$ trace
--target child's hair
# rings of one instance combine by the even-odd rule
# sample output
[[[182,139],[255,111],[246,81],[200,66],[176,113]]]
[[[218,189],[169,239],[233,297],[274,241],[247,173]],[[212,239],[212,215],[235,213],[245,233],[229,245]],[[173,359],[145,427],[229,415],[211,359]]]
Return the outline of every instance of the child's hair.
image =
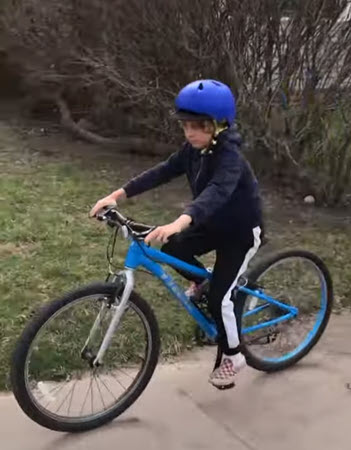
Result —
[[[228,127],[228,125],[226,121],[222,122],[213,121],[205,120],[207,121],[203,121],[203,125],[202,126],[204,130],[209,132],[215,137],[223,131],[227,129]]]
[[[214,122],[211,120],[202,120],[204,121],[199,121],[199,125],[203,131],[204,131],[210,134],[214,134],[216,129]]]
[[[227,122],[218,122],[210,119],[206,120],[200,120],[195,122],[199,125],[197,126],[203,130],[203,131],[213,135],[213,136],[217,136],[220,132],[228,128],[228,126]],[[182,124],[182,121],[180,121],[180,124]]]
[[[213,121],[209,119],[207,120],[199,120],[195,121],[197,127],[206,132],[213,134],[215,133],[216,127],[214,121]],[[180,126],[183,127],[183,121],[179,121]]]

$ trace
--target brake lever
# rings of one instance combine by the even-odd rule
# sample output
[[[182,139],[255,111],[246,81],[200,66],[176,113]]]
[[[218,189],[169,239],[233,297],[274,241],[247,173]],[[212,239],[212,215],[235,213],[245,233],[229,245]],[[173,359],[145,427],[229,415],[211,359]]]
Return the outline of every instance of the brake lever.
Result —
[[[104,215],[102,214],[98,214],[95,216],[98,221],[106,221],[107,219],[108,218]]]
[[[107,221],[108,219],[107,215],[114,207],[115,209],[115,205],[110,205],[112,206],[106,206],[101,209],[100,212],[97,213],[95,217],[96,217],[97,220],[102,221]]]
[[[129,237],[129,233],[128,229],[126,225],[124,225],[120,227],[122,234],[123,238],[126,239]]]

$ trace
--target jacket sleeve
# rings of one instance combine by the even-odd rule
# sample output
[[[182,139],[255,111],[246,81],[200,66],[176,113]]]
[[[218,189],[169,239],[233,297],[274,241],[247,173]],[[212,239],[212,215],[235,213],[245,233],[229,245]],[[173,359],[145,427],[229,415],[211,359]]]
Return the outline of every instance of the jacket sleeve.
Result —
[[[207,220],[212,216],[226,204],[235,190],[241,177],[242,171],[242,161],[238,153],[231,151],[224,151],[216,162],[216,166],[212,177],[206,187],[196,199],[186,207],[184,213],[191,216],[194,225],[201,225],[206,224]]]
[[[168,182],[172,179],[185,173],[186,158],[187,146],[185,146],[180,150],[173,154],[165,161],[142,173],[131,180],[123,186],[127,196],[129,198],[154,188]]]

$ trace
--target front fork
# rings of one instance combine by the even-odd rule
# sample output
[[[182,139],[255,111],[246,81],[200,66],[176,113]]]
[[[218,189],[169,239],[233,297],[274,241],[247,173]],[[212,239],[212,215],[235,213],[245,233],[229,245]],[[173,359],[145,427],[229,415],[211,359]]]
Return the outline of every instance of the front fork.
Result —
[[[109,326],[107,330],[101,345],[95,358],[93,361],[93,366],[96,367],[100,366],[103,362],[103,357],[109,346],[113,336],[128,305],[129,299],[134,287],[134,273],[132,269],[127,269],[121,273],[125,275],[125,284],[120,302],[117,302],[117,298],[114,299],[115,310]],[[89,347],[89,342],[94,339],[95,336],[103,318],[107,307],[106,303],[103,303],[99,313],[90,331],[89,336],[82,350],[81,354],[84,355]]]

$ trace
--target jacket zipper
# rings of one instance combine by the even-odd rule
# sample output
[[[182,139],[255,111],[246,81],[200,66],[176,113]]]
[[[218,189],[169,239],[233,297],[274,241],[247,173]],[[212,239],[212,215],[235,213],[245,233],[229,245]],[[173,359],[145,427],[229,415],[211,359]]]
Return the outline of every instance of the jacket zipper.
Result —
[[[202,169],[204,158],[204,156],[201,156],[200,167],[198,171],[197,175],[195,179],[195,188],[196,190],[198,180]]]

